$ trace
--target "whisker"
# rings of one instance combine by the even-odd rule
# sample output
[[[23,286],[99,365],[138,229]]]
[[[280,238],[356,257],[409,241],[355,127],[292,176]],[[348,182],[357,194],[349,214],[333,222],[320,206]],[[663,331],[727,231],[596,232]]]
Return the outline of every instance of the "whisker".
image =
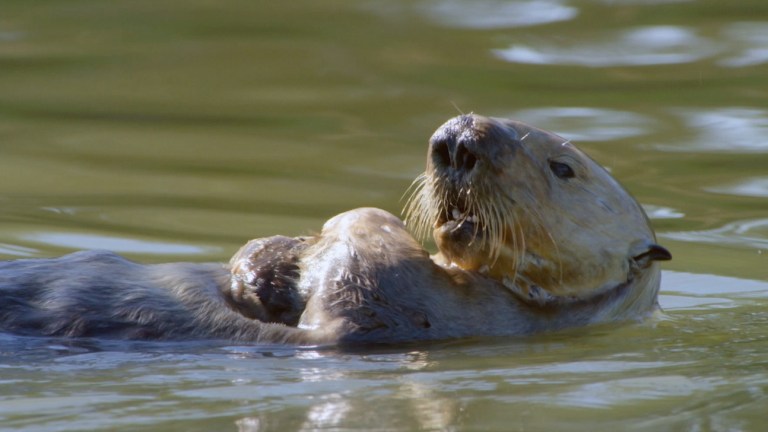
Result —
[[[450,101],[453,106],[460,115],[465,115],[465,114],[458,106],[454,101]]]
[[[430,204],[433,195],[430,177],[425,173],[416,178],[409,189],[410,195],[403,210],[406,215],[405,218],[406,225],[412,232],[415,237],[423,240],[428,232],[430,221],[436,219],[436,211]]]
[[[435,226],[436,222],[445,218],[443,212],[448,212],[448,218],[456,218],[453,230],[459,230],[472,216],[473,230],[468,246],[484,251],[488,267],[493,267],[508,248],[511,260],[510,268],[504,270],[513,273],[513,280],[518,277],[526,246],[525,231],[514,217],[517,205],[513,203],[505,193],[497,188],[484,182],[464,184],[457,190],[451,188],[448,180],[424,173],[414,180],[404,196],[408,196],[403,211],[407,225],[415,237],[423,241]],[[461,209],[461,215],[456,214],[455,208]]]
[[[407,203],[406,201],[406,207],[409,201],[413,198],[417,191],[424,187],[424,184],[427,178],[427,173],[421,173],[416,177],[406,189],[401,196],[399,201],[402,201],[408,194],[409,196]],[[405,211],[405,207],[401,213],[401,214]]]

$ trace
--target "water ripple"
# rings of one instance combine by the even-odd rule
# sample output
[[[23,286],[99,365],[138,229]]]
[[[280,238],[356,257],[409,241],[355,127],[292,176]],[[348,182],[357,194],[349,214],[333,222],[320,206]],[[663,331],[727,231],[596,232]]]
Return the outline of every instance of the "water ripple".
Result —
[[[30,257],[34,256],[39,253],[39,250],[22,246],[4,243],[0,243],[0,255],[8,255],[16,257]]]
[[[585,384],[570,392],[565,392],[555,397],[555,403],[575,407],[601,407],[605,408],[634,403],[643,400],[658,400],[662,394],[668,398],[685,398],[697,393],[714,391],[715,387],[714,380],[699,379],[693,380],[683,375],[664,375],[662,376],[646,376],[638,378],[625,378]]]
[[[735,52],[736,54],[727,58],[720,60],[718,64],[728,67],[748,67],[768,62],[768,23],[762,22],[744,22],[740,23],[733,23],[727,26],[723,32],[724,38],[732,42],[733,48],[728,52]]]
[[[643,204],[643,208],[650,219],[676,219],[683,218],[685,214],[677,210],[672,208],[652,205]]]
[[[505,49],[494,50],[493,53],[500,59],[514,63],[549,65],[571,65],[591,67],[635,66],[689,63],[710,57],[719,51],[714,42],[696,35],[694,31],[683,27],[673,26],[647,26],[634,28],[615,35],[603,35],[599,38],[610,42],[590,42],[567,46],[549,46],[535,47],[517,44]]]
[[[677,298],[716,300],[726,297],[731,300],[738,298],[768,297],[768,282],[763,281],[707,274],[698,274],[665,270],[662,276],[661,305],[666,310],[677,309],[679,305],[672,302],[667,302],[670,294]],[[691,306],[686,304],[686,308]]]
[[[749,179],[735,185],[710,188],[705,189],[711,192],[733,195],[755,197],[768,198],[768,177],[762,177]]]

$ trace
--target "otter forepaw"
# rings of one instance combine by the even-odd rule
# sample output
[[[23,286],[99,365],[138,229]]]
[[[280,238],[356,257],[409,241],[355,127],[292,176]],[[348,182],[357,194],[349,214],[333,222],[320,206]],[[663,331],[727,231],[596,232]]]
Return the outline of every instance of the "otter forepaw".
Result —
[[[276,322],[296,326],[305,306],[305,301],[296,288],[296,282],[300,275],[298,264],[301,252],[308,246],[305,238],[294,238],[282,236],[275,236],[250,241],[235,254],[230,261],[232,277],[230,291],[232,301],[240,312],[247,317],[266,322]]]

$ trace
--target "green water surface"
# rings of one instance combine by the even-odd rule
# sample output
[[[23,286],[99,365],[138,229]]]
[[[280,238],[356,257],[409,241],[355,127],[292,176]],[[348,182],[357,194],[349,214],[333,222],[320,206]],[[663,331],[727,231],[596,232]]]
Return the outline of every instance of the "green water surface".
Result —
[[[28,339],[0,334],[0,430],[198,430],[287,431],[291,430],[698,431],[762,431],[768,418],[768,3],[763,0],[629,0],[207,1],[3,0],[0,10],[0,258],[46,257],[89,248],[111,249],[140,261],[225,261],[248,239],[276,234],[301,235],[317,232],[326,218],[355,207],[376,206],[399,214],[404,190],[423,169],[427,138],[443,121],[462,112],[517,118],[568,137],[610,170],[647,208],[662,243],[675,257],[666,264],[661,299],[665,312],[647,323],[586,329],[522,340],[465,341],[364,353],[210,344],[142,344]]]

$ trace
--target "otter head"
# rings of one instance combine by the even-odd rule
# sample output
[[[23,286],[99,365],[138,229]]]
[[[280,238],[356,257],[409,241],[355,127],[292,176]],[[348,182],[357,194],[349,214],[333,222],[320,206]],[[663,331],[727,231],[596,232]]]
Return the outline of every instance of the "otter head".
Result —
[[[451,119],[437,130],[430,139],[426,172],[415,182],[415,189],[407,207],[407,222],[418,234],[423,235],[431,228],[439,251],[436,260],[442,264],[487,274],[529,298],[586,298],[626,284],[641,273],[659,270],[652,262],[672,258],[668,251],[655,243],[654,233],[642,208],[612,177],[609,173],[568,141],[554,134],[514,121],[489,118],[471,114]],[[655,303],[656,286],[650,295]]]

